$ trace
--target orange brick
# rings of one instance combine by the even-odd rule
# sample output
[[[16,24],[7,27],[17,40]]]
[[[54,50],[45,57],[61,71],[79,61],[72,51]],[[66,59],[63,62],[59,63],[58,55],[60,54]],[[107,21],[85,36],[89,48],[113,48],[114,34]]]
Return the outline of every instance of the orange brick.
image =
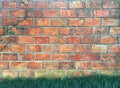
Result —
[[[50,60],[50,54],[36,54],[36,60]]]
[[[25,11],[23,10],[17,9],[19,10],[10,10],[10,14],[11,16],[20,17],[24,17],[25,15]]]
[[[75,1],[71,1],[70,3],[69,1],[69,8],[84,8],[84,2]]]
[[[0,35],[3,34],[3,30],[4,29],[0,28]]]
[[[107,45],[92,45],[92,52],[107,52]]]
[[[69,26],[83,26],[84,24],[84,20],[82,19],[69,19]]]
[[[58,28],[44,28],[44,35],[58,35]]]
[[[12,60],[13,61],[18,60],[18,54],[6,53],[4,54],[3,55],[3,60],[9,60],[7,61]]]
[[[74,62],[60,62],[60,66],[59,64],[60,69],[69,70],[70,69],[74,69]]]
[[[34,26],[34,22],[33,18],[27,18],[27,19],[19,23],[21,24],[18,25],[23,26]]]
[[[110,30],[110,34],[120,34],[120,27],[111,27]]]
[[[58,69],[58,62],[44,62],[44,69],[47,70],[53,70]]]
[[[36,38],[36,43],[39,44],[49,44],[50,42],[50,37],[36,37],[35,40]]]
[[[94,18],[86,18],[85,21],[85,26],[100,26],[100,19]]]
[[[75,65],[76,69],[82,69],[86,70],[90,69],[90,64],[91,66],[90,62],[77,62],[79,61],[75,62]]]
[[[51,24],[51,20],[48,18],[37,18],[36,21],[36,26],[50,26]]]
[[[74,54],[70,55],[70,60],[83,60],[83,55],[81,54]]]
[[[8,10],[0,10],[0,17],[4,17],[8,16]]]
[[[59,40],[58,36],[52,36],[51,39],[51,43],[54,44],[58,43],[59,41]]]
[[[67,60],[67,54],[52,54],[52,59],[55,60]]]
[[[97,17],[108,17],[110,14],[109,10],[94,10],[94,16]]]
[[[11,44],[10,50],[13,52],[25,52],[25,45],[17,44]]]
[[[90,46],[88,45],[76,45],[75,49],[77,53],[78,52],[90,52]]]
[[[32,61],[36,58],[34,56],[36,55],[29,53],[25,54],[20,54],[20,57],[21,61]]]
[[[0,62],[0,69],[9,69],[9,62]]]
[[[68,37],[68,43],[74,44],[72,43],[78,44],[82,43],[82,37]]]
[[[42,67],[42,63],[40,62],[31,62],[27,63],[27,68],[30,69],[41,69]]]
[[[30,36],[19,36],[19,41],[18,39],[19,43],[34,43],[34,37]]]
[[[76,30],[76,34],[79,35],[90,35],[91,33],[91,28],[87,27],[88,28],[84,27],[86,28],[82,27],[77,27]]]
[[[57,52],[57,46],[55,45],[44,45],[43,47],[43,51],[46,52]]]
[[[52,19],[52,26],[67,26],[67,19]]]
[[[111,70],[120,70],[120,62],[108,62],[108,69]]]
[[[75,17],[76,13],[75,15],[75,10],[60,10],[60,16],[63,17]]]
[[[36,8],[50,8],[50,2],[38,1],[36,3]]]
[[[74,33],[74,28],[60,28],[60,35],[73,35]]]
[[[2,49],[2,52],[7,52],[8,50],[8,45],[4,44],[0,44],[0,52]]]
[[[112,45],[114,46],[110,46],[110,52],[117,53],[118,52],[119,54],[120,50],[120,46],[118,45],[119,46],[115,45]]]
[[[28,45],[27,48],[29,52],[41,52],[41,46],[39,45]]]
[[[84,54],[83,56],[84,60],[91,60],[92,61],[96,60],[100,60],[100,55],[98,54]]]
[[[60,38],[58,40],[58,44],[66,44],[67,42],[67,37],[65,36],[61,37],[57,37]]]
[[[108,44],[115,44],[116,42],[116,37],[114,36],[102,36],[101,39],[101,43]]]
[[[102,62],[91,62],[91,66],[93,70],[105,70],[106,68],[106,63]]]
[[[118,26],[119,24],[119,20],[115,18],[103,18],[102,21],[102,26]]]
[[[44,10],[44,17],[58,17],[58,10]]]
[[[74,46],[72,45],[59,45],[58,47],[58,51],[61,52],[73,52],[74,50]]]
[[[14,69],[18,70],[22,70],[26,69],[27,65],[26,62],[12,62],[11,64],[11,68]]]
[[[28,28],[27,30],[27,34],[30,35],[38,35],[42,34],[42,29],[40,28]]]
[[[7,1],[3,1],[2,6],[3,4],[3,8],[16,8],[17,7],[17,3],[14,1],[9,1],[11,2]]]

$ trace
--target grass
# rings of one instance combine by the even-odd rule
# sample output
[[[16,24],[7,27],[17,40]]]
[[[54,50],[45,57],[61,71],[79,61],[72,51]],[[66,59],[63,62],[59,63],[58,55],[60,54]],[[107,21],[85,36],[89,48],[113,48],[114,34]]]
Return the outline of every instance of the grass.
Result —
[[[66,77],[61,79],[62,78],[38,78],[34,79],[30,78],[24,78],[8,79],[1,79],[0,82],[0,88],[120,88],[120,76],[114,76],[98,75],[92,75],[94,76],[90,76],[76,77],[70,78]]]

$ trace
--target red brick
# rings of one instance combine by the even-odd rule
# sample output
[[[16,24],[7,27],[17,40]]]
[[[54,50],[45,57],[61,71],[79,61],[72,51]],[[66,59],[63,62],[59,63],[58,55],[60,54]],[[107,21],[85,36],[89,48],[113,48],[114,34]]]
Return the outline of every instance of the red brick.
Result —
[[[3,34],[3,30],[4,29],[0,28],[0,35]]]
[[[83,55],[81,54],[74,54],[70,55],[70,60],[83,60]]]
[[[67,37],[65,36],[61,37],[57,37],[60,38],[58,40],[58,44],[66,44],[67,42]]]
[[[117,59],[117,55],[116,54],[112,54],[108,53],[109,54],[103,54],[101,55],[101,59],[104,61],[116,61]]]
[[[11,44],[10,50],[13,52],[25,52],[25,45],[19,44]]]
[[[42,28],[28,28],[27,30],[27,34],[30,35],[38,35],[42,34]]]
[[[19,23],[21,24],[18,25],[23,26],[34,26],[34,22],[33,18],[27,18],[27,19]]]
[[[92,52],[107,52],[107,45],[92,45]]]
[[[3,4],[3,8],[16,8],[17,7],[17,3],[12,1],[11,2],[7,1],[3,1],[2,6]]]
[[[57,46],[55,45],[48,45],[50,46],[46,45],[44,46],[43,47],[43,51],[46,52],[57,52]]]
[[[25,11],[23,10],[17,9],[19,10],[10,10],[10,14],[11,16],[20,17],[24,17],[25,15]]]
[[[100,42],[100,37],[98,36],[84,36],[84,43],[87,44],[99,44]]]
[[[50,60],[50,54],[36,54],[36,60]]]
[[[93,70],[105,70],[106,68],[106,63],[102,62],[91,62],[91,66]]]
[[[94,61],[95,60],[100,60],[100,55],[98,54],[84,54],[83,56],[84,60],[90,60]]]
[[[34,54],[28,53],[26,54],[20,54],[20,57],[21,61],[33,61],[34,59]]]
[[[82,43],[82,37],[68,37],[68,43],[74,44],[72,43],[78,44]]]
[[[84,2],[75,1],[71,1],[70,3],[69,1],[69,8],[84,8]]]
[[[41,52],[41,46],[39,45],[28,45],[27,48],[29,52]]]
[[[76,13],[75,15],[75,10],[60,10],[60,16],[63,17],[75,17]]]
[[[13,22],[16,23],[16,18],[6,18],[2,19],[2,26],[8,26],[13,25]]]
[[[108,69],[111,70],[120,70],[120,62],[108,62]]]
[[[8,45],[4,44],[0,44],[0,52],[2,49],[2,52],[7,52],[8,50]]]
[[[86,18],[85,21],[85,26],[100,26],[100,19],[94,18]]]
[[[115,18],[103,18],[102,21],[102,26],[118,26],[119,24],[119,20]]]
[[[75,62],[75,65],[76,69],[81,69],[85,70],[90,69],[90,64],[91,66],[90,62]]]
[[[119,8],[119,0],[104,0],[103,3],[103,8]]]
[[[36,26],[50,26],[51,24],[51,22],[49,18],[37,18],[36,21]]]
[[[67,19],[52,19],[52,26],[67,26]]]
[[[110,34],[120,34],[120,27],[111,27],[110,30]]]
[[[49,44],[50,42],[50,37],[36,37],[35,40],[36,38],[36,43],[39,44]]]
[[[108,34],[109,31],[107,27],[100,27],[102,28],[98,27],[94,27],[92,30],[92,34],[97,35],[103,35]]]
[[[44,17],[58,17],[58,10],[44,10]]]
[[[116,38],[115,36],[102,36],[101,39],[101,43],[106,44],[115,44],[117,39]]]
[[[19,43],[34,43],[34,37],[30,36],[19,36],[19,41],[18,39]]]
[[[51,43],[54,44],[58,43],[59,41],[59,40],[58,36],[52,36],[51,39]]]
[[[4,17],[8,16],[8,10],[0,10],[0,17]]]
[[[90,52],[90,46],[88,45],[76,45],[75,49],[77,53],[78,52]]]
[[[50,2],[38,1],[36,3],[36,8],[50,8]]]
[[[86,2],[86,8],[102,8],[102,5],[100,0],[94,0],[90,1],[90,0]]]
[[[90,35],[91,33],[91,28],[87,27],[83,28],[85,27],[77,27],[76,30],[76,34],[79,35]]]
[[[12,62],[11,65],[11,69],[22,70],[26,69],[27,65],[27,63],[25,62]]]
[[[58,69],[58,62],[44,62],[44,69],[47,70],[53,70]]]
[[[42,63],[40,62],[28,62],[27,64],[27,68],[30,69],[41,69],[42,67]]]
[[[60,62],[59,68],[62,69],[66,70],[73,69],[74,69],[74,62]]]
[[[84,20],[82,19],[69,19],[69,26],[83,26],[84,24]]]
[[[113,46],[110,46],[110,52],[117,53],[118,52],[119,54],[120,50],[120,46],[118,45],[119,46],[115,45],[111,45]]]
[[[60,2],[58,2],[56,1],[52,3],[52,7],[55,8],[67,8],[67,2],[58,1]]]
[[[4,54],[3,55],[3,60],[5,60],[9,61],[9,60],[13,61],[18,60],[18,54],[6,53]]]
[[[82,8],[81,10],[77,10],[78,16],[79,17],[93,17],[93,14],[92,10],[88,9],[90,10],[84,10],[86,9],[83,10]]]
[[[11,36],[13,35],[9,36],[5,36],[3,37],[4,39],[4,43],[17,43],[18,41],[18,37],[16,36]]]
[[[52,54],[52,60],[67,60],[67,54]]]
[[[42,11],[40,10],[35,10],[35,17],[42,17]]]
[[[9,62],[0,62],[0,69],[9,69]]]
[[[60,35],[73,35],[74,33],[74,28],[60,28]]]
[[[73,52],[74,50],[74,46],[72,45],[59,45],[58,47],[58,51],[61,52]]]
[[[44,28],[44,35],[58,35],[58,28]]]
[[[109,17],[110,13],[110,11],[108,10],[94,10],[94,16],[97,17]]]

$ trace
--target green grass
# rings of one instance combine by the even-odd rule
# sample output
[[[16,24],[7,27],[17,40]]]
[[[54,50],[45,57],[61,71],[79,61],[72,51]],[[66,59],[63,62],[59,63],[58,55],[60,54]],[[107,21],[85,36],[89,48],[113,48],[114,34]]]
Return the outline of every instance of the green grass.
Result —
[[[69,78],[67,77],[60,79],[62,78],[38,78],[34,79],[30,78],[24,78],[8,79],[1,79],[0,82],[0,88],[120,88],[120,76],[112,76],[98,75],[94,76],[96,75],[92,76],[88,76],[78,77]]]

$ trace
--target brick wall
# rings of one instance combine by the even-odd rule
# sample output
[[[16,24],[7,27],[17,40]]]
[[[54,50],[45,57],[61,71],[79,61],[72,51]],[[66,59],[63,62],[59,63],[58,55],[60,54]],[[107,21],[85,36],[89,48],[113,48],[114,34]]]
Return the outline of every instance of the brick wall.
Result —
[[[11,30],[14,31],[16,35],[7,36],[9,35],[3,36],[3,26],[7,25],[11,22],[15,22],[16,18],[24,16],[25,14],[24,6],[17,0],[1,0],[0,3],[0,34],[1,34],[0,38],[5,40],[0,43],[0,48],[11,39],[8,37],[12,37],[13,41],[5,47],[5,48],[0,54],[0,77],[5,77],[9,76],[14,77],[20,76],[31,77],[52,77],[71,76],[75,76],[88,75],[94,72],[97,72],[103,74],[109,74],[120,73],[120,4],[119,0],[35,0],[30,2],[29,8],[27,12],[27,19],[19,24],[19,26],[23,26],[26,30],[17,30],[14,28]]]

